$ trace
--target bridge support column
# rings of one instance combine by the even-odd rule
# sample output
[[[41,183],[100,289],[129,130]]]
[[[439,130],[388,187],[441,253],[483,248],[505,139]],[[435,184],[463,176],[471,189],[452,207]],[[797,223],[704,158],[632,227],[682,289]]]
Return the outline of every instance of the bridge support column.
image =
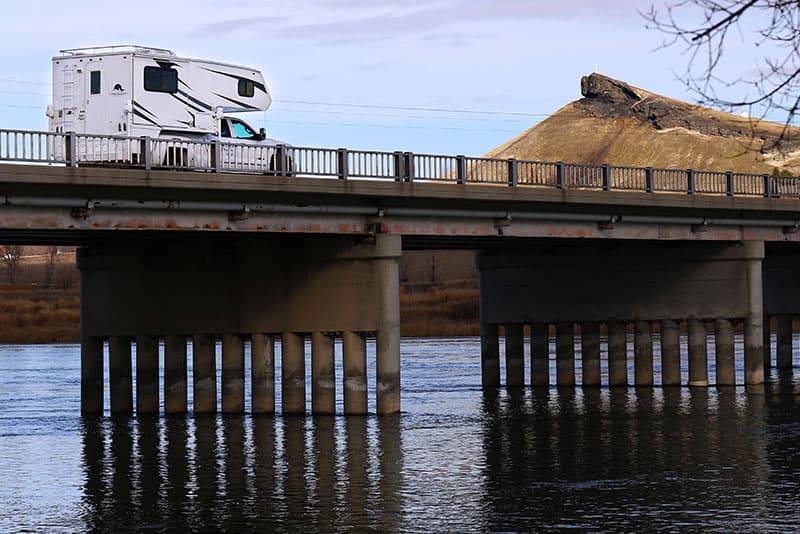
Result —
[[[716,369],[716,386],[731,386],[735,385],[734,333],[732,322],[727,319],[717,319],[715,322],[715,347]]]
[[[387,248],[392,247],[392,242],[397,250],[396,256],[381,258],[375,261],[376,293],[378,300],[378,310],[376,340],[376,405],[378,415],[385,415],[399,413],[401,408],[400,397],[400,322],[399,289],[399,266],[400,236],[386,236],[388,239]]]
[[[347,331],[342,333],[343,367],[344,374],[343,383],[344,411],[346,415],[366,415],[368,410],[368,391],[366,349],[366,341],[360,333]]]
[[[762,262],[764,258],[764,241],[745,241],[743,244],[744,254],[746,258],[746,281],[747,285],[744,292],[748,308],[744,326],[744,341],[745,385],[751,385],[763,384],[764,378],[763,318],[764,314],[764,283]]]
[[[662,320],[660,336],[661,348],[662,386],[681,386],[680,356],[680,333],[677,321],[671,320]]]
[[[764,357],[763,365],[765,378],[770,376],[772,365],[772,353],[771,346],[772,348],[771,333],[771,318],[765,315],[763,318],[763,359]]]
[[[164,337],[164,364],[165,414],[179,414],[186,413],[188,408],[188,385],[187,346],[185,337],[181,335],[169,334]]]
[[[781,314],[777,316],[777,348],[776,367],[779,369],[788,369],[792,368],[793,361],[792,316],[788,314]]]
[[[482,388],[495,388],[500,386],[500,371],[499,342],[498,325],[481,322],[481,356]]]
[[[286,415],[304,414],[306,410],[305,373],[305,341],[303,335],[295,333],[285,333],[281,335],[281,352],[282,384],[282,413]]]
[[[133,412],[132,388],[132,381],[131,338],[124,336],[111,336],[109,340],[109,374],[110,396],[110,407],[111,413],[122,414],[129,414]]]
[[[223,413],[244,413],[244,386],[244,346],[242,338],[235,334],[223,334],[222,339],[222,367],[221,408]]]
[[[627,345],[625,324],[617,320],[610,320],[607,322],[608,334],[608,352],[609,386],[628,386],[627,356]]]
[[[565,322],[560,322],[556,326],[557,377],[557,384],[559,387],[570,386],[575,386],[575,369],[574,346],[574,327],[573,323]]]
[[[274,356],[275,351],[274,336],[258,333],[251,336],[251,379],[252,413],[271,414],[275,412],[275,379]]]
[[[335,413],[335,380],[334,344],[333,340],[329,335],[319,332],[314,332],[311,336],[312,401],[312,414],[329,415]]]
[[[104,343],[103,338],[95,336],[82,336],[81,345],[81,414],[95,414],[103,412],[104,366]]]
[[[505,331],[506,369],[506,383],[507,387],[520,387],[524,386],[524,337],[522,324],[515,323],[506,325]]]
[[[654,382],[653,371],[653,360],[651,324],[649,321],[644,321],[640,320],[635,322],[634,352],[635,360],[634,364],[635,386],[652,386]]]
[[[600,357],[601,353],[600,338],[600,326],[598,322],[585,322],[581,324],[581,343],[582,365],[582,386],[601,386],[601,372]]]
[[[193,336],[192,342],[193,346],[193,409],[195,413],[215,413],[217,409],[216,364],[216,339],[208,334],[198,334]]]
[[[159,410],[159,340],[155,336],[141,335],[136,337],[136,398],[136,414],[157,414]]]
[[[531,326],[531,381],[533,387],[541,387],[546,388],[550,386],[549,351],[549,336],[548,325],[543,323],[533,323]]]
[[[688,386],[708,386],[707,344],[707,336],[705,322],[698,319],[689,319],[688,324],[689,375]]]

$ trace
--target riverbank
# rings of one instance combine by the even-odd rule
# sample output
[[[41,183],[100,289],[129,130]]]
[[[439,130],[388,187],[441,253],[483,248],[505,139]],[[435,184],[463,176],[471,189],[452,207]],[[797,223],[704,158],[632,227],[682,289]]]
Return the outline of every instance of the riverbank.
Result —
[[[0,286],[0,343],[35,343],[78,342],[80,338],[80,306],[79,291],[77,287],[62,289],[45,289],[30,285]],[[412,288],[404,287],[401,291],[401,335],[407,337],[445,337],[479,335],[478,312],[478,290],[474,283],[465,282],[446,286],[417,286]]]

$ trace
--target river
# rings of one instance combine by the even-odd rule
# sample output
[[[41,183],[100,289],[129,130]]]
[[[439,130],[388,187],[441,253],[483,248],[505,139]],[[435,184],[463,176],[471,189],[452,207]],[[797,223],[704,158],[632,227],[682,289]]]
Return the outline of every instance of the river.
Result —
[[[800,382],[797,371],[773,375],[769,386],[748,388],[637,388],[562,389],[483,392],[480,387],[480,343],[476,337],[440,340],[402,339],[402,415],[385,417],[180,416],[174,417],[80,417],[78,345],[0,345],[0,532],[163,531],[373,531],[448,532],[559,530],[620,530],[787,531],[800,529]],[[374,352],[370,351],[371,381],[374,376]]]

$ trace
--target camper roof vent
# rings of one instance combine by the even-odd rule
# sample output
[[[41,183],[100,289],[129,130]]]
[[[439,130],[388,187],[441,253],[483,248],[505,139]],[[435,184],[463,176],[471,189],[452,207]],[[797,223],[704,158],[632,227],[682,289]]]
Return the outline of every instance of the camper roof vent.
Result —
[[[146,53],[173,56],[177,55],[173,51],[166,49],[152,47],[148,47],[136,45],[111,45],[113,46],[91,47],[64,49],[58,52],[68,55],[80,55],[121,52],[138,53]]]

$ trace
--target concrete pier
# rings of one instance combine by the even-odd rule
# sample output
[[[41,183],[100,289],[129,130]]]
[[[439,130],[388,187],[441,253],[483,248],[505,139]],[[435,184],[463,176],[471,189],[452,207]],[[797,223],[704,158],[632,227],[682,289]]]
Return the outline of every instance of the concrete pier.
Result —
[[[383,236],[387,240],[385,253],[389,256],[375,260],[374,271],[376,282],[375,292],[378,302],[378,310],[376,338],[376,398],[377,414],[383,415],[400,413],[401,408],[400,341],[399,267],[398,259],[401,249],[400,236]]]
[[[627,358],[627,345],[625,324],[617,320],[609,320],[607,323],[608,335],[608,352],[609,386],[628,386]]]
[[[777,316],[777,346],[776,367],[779,369],[788,369],[792,368],[793,362],[792,316],[787,314],[781,314]]]
[[[283,333],[281,337],[282,401],[282,413],[286,415],[299,414],[304,414],[306,410],[305,371],[305,358],[304,335],[295,333]]]
[[[188,408],[188,382],[187,351],[186,338],[181,335],[167,334],[164,339],[164,361],[165,413],[170,414],[186,413]]]
[[[765,378],[769,376],[772,368],[772,353],[771,330],[771,318],[765,315],[763,318],[763,359],[764,357],[763,365]]]
[[[652,386],[654,382],[653,371],[652,330],[651,322],[640,320],[635,322],[634,343],[634,382],[636,386]]]
[[[735,369],[734,332],[732,322],[727,319],[717,319],[715,322],[715,352],[716,374],[716,386],[731,386],[735,385]]]
[[[251,335],[251,380],[252,412],[259,414],[271,414],[275,412],[275,351],[274,336],[267,334],[256,333]]]
[[[136,414],[157,414],[159,410],[159,341],[157,337],[149,335],[141,335],[136,338]]]
[[[82,336],[81,343],[81,414],[103,413],[104,378],[104,342],[101,337],[91,336]]]
[[[661,330],[660,334],[661,350],[661,356],[662,386],[681,386],[680,353],[680,331],[678,322],[673,320],[666,319],[661,321]]]
[[[742,292],[747,306],[747,313],[745,314],[744,337],[745,385],[751,385],[764,384],[763,316],[764,304],[763,290],[762,261],[764,257],[764,241],[745,241],[742,245],[746,262],[746,286]]]
[[[707,343],[707,336],[705,322],[698,319],[693,318],[688,320],[688,340],[689,362],[689,375],[688,386],[708,386]]]
[[[516,323],[507,325],[505,329],[506,375],[506,383],[507,387],[520,387],[524,386],[524,344],[523,325]]]
[[[215,413],[217,409],[216,356],[216,339],[208,334],[197,334],[192,337],[193,353],[193,404],[195,413]]]
[[[239,335],[227,333],[222,336],[222,344],[221,409],[223,413],[243,413],[245,397],[244,386],[245,379],[244,372],[244,344],[242,339]]]
[[[499,325],[481,322],[481,356],[482,388],[488,388],[499,387],[500,383],[499,331],[498,326]]]
[[[133,413],[131,351],[131,341],[129,337],[123,336],[111,336],[108,341],[109,351],[109,376],[110,398],[110,413],[125,414]]]
[[[311,336],[311,350],[312,414],[329,415],[335,413],[335,397],[336,385],[333,338],[325,333],[315,331]]]
[[[344,414],[349,415],[366,415],[368,410],[368,397],[367,392],[368,388],[366,350],[366,341],[360,333],[347,331],[342,333],[343,369],[344,375],[343,384]]]
[[[575,371],[574,342],[574,324],[569,322],[561,322],[556,325],[557,377],[557,385],[561,387],[575,386],[576,382]]]
[[[548,325],[543,323],[535,323],[531,325],[531,382],[533,387],[549,387],[550,383],[549,354],[549,338]]]
[[[582,366],[582,386],[601,386],[601,363],[600,324],[597,322],[585,322],[581,324],[581,344]]]

